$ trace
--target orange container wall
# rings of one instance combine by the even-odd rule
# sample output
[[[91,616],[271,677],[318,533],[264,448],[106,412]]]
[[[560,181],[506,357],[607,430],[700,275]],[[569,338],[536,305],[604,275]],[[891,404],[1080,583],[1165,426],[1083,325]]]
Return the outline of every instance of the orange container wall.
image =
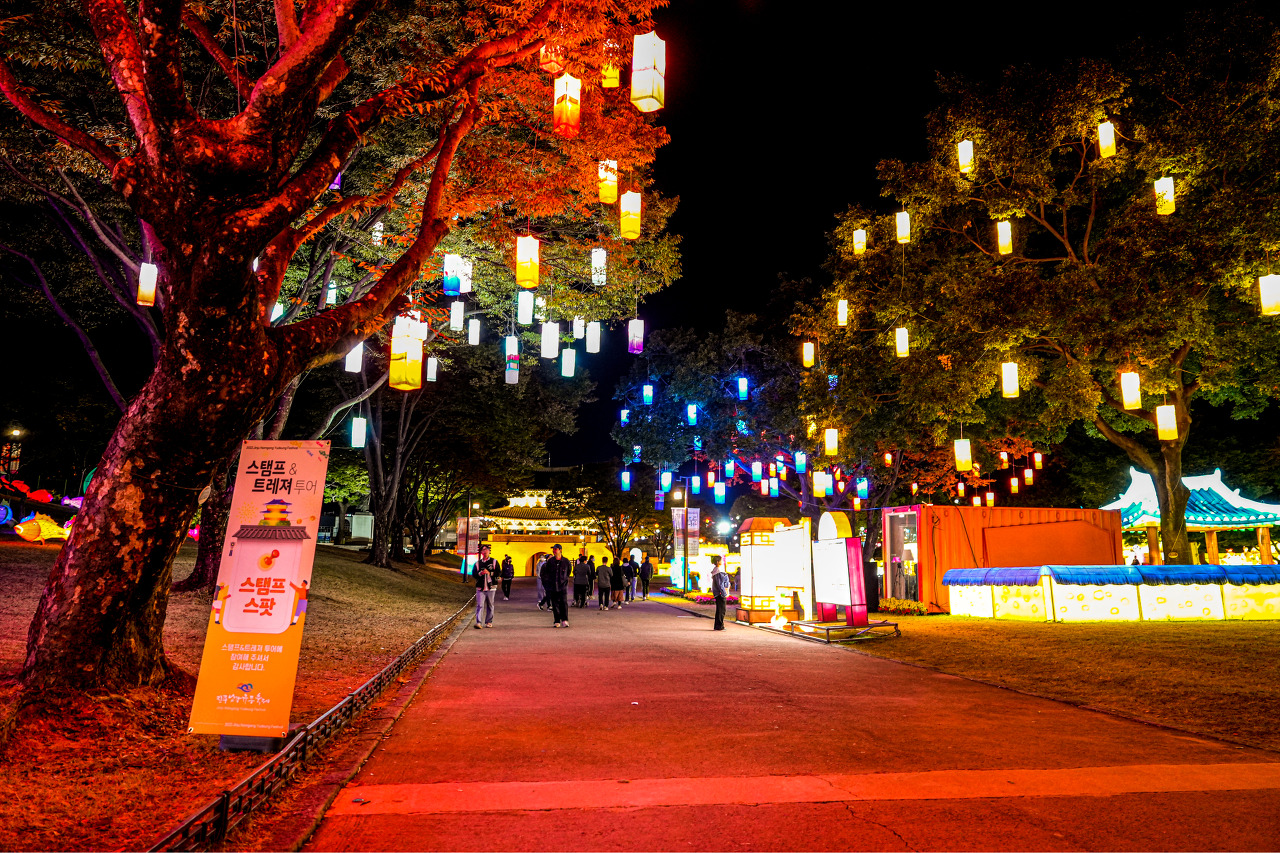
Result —
[[[949,591],[941,582],[946,571],[955,568],[980,568],[1045,565],[1119,565],[1123,560],[1120,512],[1091,509],[1014,507],[971,507],[921,505],[886,509],[883,530],[887,530],[889,513],[911,511],[917,512],[918,584],[920,600],[928,604],[931,612],[950,612]]]

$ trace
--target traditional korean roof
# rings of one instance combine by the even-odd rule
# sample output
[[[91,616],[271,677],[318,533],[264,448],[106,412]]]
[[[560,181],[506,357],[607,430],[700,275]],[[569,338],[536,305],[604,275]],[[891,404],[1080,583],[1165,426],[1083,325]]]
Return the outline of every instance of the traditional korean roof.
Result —
[[[1050,576],[1060,585],[1100,585],[1123,584],[1139,585],[1212,584],[1251,585],[1280,583],[1280,567],[1269,565],[1258,566],[1216,565],[1063,566],[1054,565],[1032,567],[951,569],[944,574],[943,584],[949,586],[1036,586],[1042,576]]]
[[[486,516],[492,518],[514,520],[541,521],[563,521],[567,520],[566,516],[561,515],[550,510],[543,506],[511,506],[502,508],[486,510]]]
[[[1268,504],[1241,497],[1238,489],[1230,490],[1223,484],[1221,470],[1217,470],[1211,475],[1182,478],[1190,493],[1186,513],[1186,521],[1189,530],[1247,529],[1280,525],[1280,504]],[[1160,515],[1153,481],[1150,475],[1131,467],[1131,483],[1129,489],[1115,501],[1101,508],[1121,511],[1122,525],[1126,530],[1160,525]]]
[[[237,539],[248,540],[254,539],[259,540],[293,541],[310,539],[304,527],[294,526],[242,525],[234,535]]]

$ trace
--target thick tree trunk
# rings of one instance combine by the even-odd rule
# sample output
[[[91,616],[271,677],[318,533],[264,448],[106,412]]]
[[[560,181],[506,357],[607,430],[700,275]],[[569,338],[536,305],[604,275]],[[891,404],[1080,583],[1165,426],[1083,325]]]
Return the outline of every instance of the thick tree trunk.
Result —
[[[1161,547],[1165,564],[1188,564],[1193,562],[1185,516],[1190,493],[1182,480],[1182,441],[1160,441],[1162,470],[1153,474],[1161,515]]]
[[[220,566],[234,482],[229,475],[235,468],[235,461],[238,457],[238,451],[230,463],[216,472],[211,485],[211,494],[201,509],[200,532],[196,562],[191,574],[186,578],[173,584],[172,592],[181,592],[197,590],[213,591]]]
[[[403,558],[403,532],[397,508],[397,496],[393,493],[388,499],[378,502],[374,509],[374,522],[369,557],[366,562],[384,568],[392,568],[392,560]]]
[[[335,527],[333,541],[335,545],[342,545],[345,538],[345,524],[349,502],[345,499],[338,502],[338,511],[335,521]]]

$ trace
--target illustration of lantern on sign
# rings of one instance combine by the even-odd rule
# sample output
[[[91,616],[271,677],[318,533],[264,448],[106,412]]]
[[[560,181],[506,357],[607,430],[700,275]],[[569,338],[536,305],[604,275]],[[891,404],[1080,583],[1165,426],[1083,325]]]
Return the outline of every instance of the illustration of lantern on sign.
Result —
[[[838,451],[838,430],[834,428],[827,428],[824,433],[824,455],[833,456],[837,455]]]
[[[310,537],[302,525],[294,525],[288,519],[290,503],[274,498],[263,506],[263,519],[256,524],[243,524],[232,536],[228,557],[235,562],[231,577],[246,579],[241,583],[231,585],[224,603],[221,624],[230,632],[278,634],[287,630],[294,621],[303,621],[306,612],[298,603],[306,600],[307,582],[299,576],[304,544]]]
[[[537,238],[532,236],[519,236],[516,241],[516,278],[518,287],[526,289],[532,289],[537,287],[539,279],[539,242]]]
[[[1098,137],[1098,141],[1099,153],[1102,158],[1108,158],[1114,156],[1116,152],[1114,129],[1114,124],[1108,121],[1099,124],[1097,133]]]
[[[998,250],[1000,254],[1009,254],[1013,251],[1011,231],[1011,223],[1007,220],[997,222]]]
[[[1164,177],[1155,181],[1154,186],[1156,201],[1156,211],[1158,215],[1170,215],[1174,213],[1176,208],[1174,190],[1174,179],[1170,177]]]
[[[910,242],[910,233],[911,229],[909,212],[905,211],[901,211],[896,214],[896,233],[897,241],[901,244],[905,244]]]
[[[1129,410],[1141,409],[1141,395],[1139,375],[1135,372],[1127,371],[1120,374],[1121,396],[1124,409]]]
[[[628,352],[632,354],[638,354],[643,352],[644,344],[644,320],[637,318],[629,321],[628,326]]]
[[[617,171],[617,161],[611,160],[601,160],[598,164],[598,196],[600,203],[611,204],[617,201],[618,190]]]
[[[153,306],[155,302],[156,285],[158,276],[158,268],[156,264],[144,262],[139,265],[138,278],[138,286],[136,300],[136,304],[140,306]]]
[[[865,229],[856,229],[853,233],[853,237],[854,251],[855,255],[861,255],[866,252],[867,244],[867,233]]]
[[[973,466],[970,439],[959,438],[954,441],[954,452],[957,471],[964,472],[972,471]]]
[[[1002,396],[1005,398],[1015,398],[1019,396],[1018,366],[1016,362],[1006,362],[1001,364],[1002,390]]]
[[[564,138],[570,138],[578,135],[580,123],[581,81],[566,72],[555,80],[553,120],[553,133]]]
[[[642,202],[640,192],[629,191],[622,194],[620,205],[620,232],[622,237],[626,239],[639,239],[641,232],[641,210]]]
[[[966,139],[957,144],[957,150],[959,171],[963,174],[970,174],[973,170],[973,144],[972,140]]]
[[[1259,292],[1261,313],[1266,316],[1280,315],[1280,274],[1271,274],[1259,277]]]
[[[630,100],[635,107],[642,112],[652,112],[663,107],[665,103],[665,42],[653,32],[634,36],[633,56]]]

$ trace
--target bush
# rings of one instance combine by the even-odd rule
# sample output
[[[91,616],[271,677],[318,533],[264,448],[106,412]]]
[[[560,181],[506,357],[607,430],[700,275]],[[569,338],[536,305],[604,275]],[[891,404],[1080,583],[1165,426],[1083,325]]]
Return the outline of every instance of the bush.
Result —
[[[901,615],[928,615],[928,604],[911,600],[905,600],[889,598],[881,598],[877,612],[884,614]]]

